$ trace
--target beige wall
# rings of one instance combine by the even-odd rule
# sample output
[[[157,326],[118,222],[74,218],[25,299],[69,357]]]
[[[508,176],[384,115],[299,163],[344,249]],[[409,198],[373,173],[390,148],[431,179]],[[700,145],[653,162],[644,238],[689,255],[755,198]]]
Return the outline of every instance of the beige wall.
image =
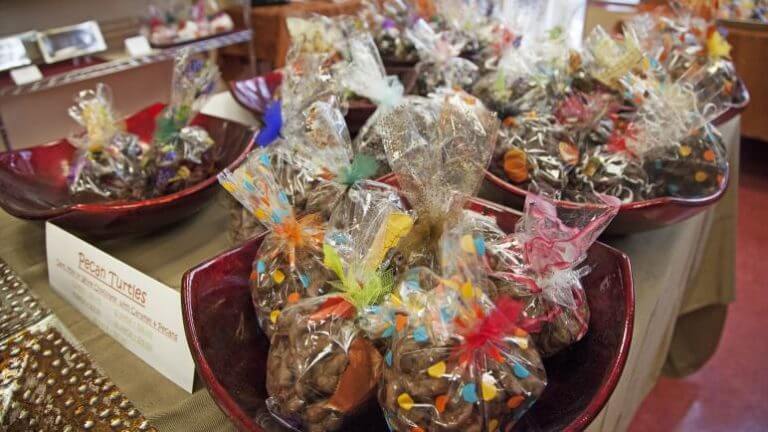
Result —
[[[35,29],[39,30],[57,27],[94,19],[101,22],[107,22],[136,17],[144,13],[147,9],[150,0],[0,0],[0,35],[12,34]]]
[[[0,111],[6,130],[12,148],[22,148],[45,143],[66,136],[79,129],[77,125],[67,114],[67,109],[72,104],[73,96],[83,89],[92,88],[100,81],[112,86],[115,109],[119,115],[124,116],[156,102],[167,102],[169,98],[170,84],[172,69],[170,62],[163,62],[111,75],[98,80],[92,80],[16,97],[5,97],[0,102]]]

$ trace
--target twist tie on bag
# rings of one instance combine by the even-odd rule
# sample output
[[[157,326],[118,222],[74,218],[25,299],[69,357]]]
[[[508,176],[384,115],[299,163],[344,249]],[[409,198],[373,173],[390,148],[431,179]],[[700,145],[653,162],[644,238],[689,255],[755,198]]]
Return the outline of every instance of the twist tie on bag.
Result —
[[[282,106],[281,101],[272,101],[265,111],[262,120],[263,126],[259,131],[256,137],[256,142],[259,147],[263,148],[271,144],[280,138],[281,138],[281,131],[283,127]]]
[[[331,285],[340,293],[346,304],[332,297],[326,302],[327,307],[321,307],[316,314],[322,316],[312,316],[316,319],[321,319],[328,314],[341,314],[340,317],[349,318],[371,306],[378,304],[391,292],[394,286],[394,279],[390,271],[380,269],[370,270],[363,269],[361,264],[354,263],[345,270],[344,265],[341,258],[334,248],[326,243],[323,248],[324,252],[324,264],[338,277],[339,281],[332,281]]]

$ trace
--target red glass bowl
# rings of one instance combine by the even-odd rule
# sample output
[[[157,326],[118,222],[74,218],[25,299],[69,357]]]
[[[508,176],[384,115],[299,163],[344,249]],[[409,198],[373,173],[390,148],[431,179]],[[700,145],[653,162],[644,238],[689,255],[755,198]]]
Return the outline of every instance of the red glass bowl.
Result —
[[[64,228],[94,238],[106,238],[142,234],[176,222],[199,211],[216,192],[216,175],[179,192],[151,199],[136,201],[113,201],[86,203],[73,202],[68,190],[66,177],[75,148],[66,138],[44,145],[0,154],[0,206],[11,215],[24,219],[41,220],[53,219]],[[253,130],[247,126],[215,117],[199,114],[192,122],[206,129],[215,143],[213,151],[217,170],[236,165],[245,157],[252,147]],[[151,141],[154,131],[156,118],[162,111],[164,104],[154,104],[125,119],[126,130],[136,134],[144,141]]]
[[[200,376],[212,397],[223,411],[241,431],[254,432],[284,430],[274,424],[265,407],[265,369],[269,343],[257,323],[250,296],[249,277],[253,260],[263,239],[263,234],[194,268],[184,275],[182,285],[182,302],[185,333]],[[634,318],[634,293],[629,259],[619,251],[597,242],[589,249],[586,264],[593,269],[583,280],[591,313],[589,330],[584,339],[545,362],[549,383],[543,395],[520,421],[515,431],[573,431],[585,429],[599,413],[611,395],[622,373],[630,347]],[[512,231],[519,215],[512,210],[481,200],[473,200],[470,205],[472,209],[495,217],[504,231]],[[364,429],[371,432],[389,432],[380,411],[376,408],[365,412]],[[364,430],[357,427],[346,430]]]

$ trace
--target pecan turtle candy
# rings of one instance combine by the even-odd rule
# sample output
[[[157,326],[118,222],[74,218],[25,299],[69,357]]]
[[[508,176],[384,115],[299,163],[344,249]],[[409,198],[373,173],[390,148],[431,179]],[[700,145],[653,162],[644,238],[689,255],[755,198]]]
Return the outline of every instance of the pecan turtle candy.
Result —
[[[359,334],[354,322],[355,308],[341,296],[329,296],[307,299],[284,309],[278,320],[268,356],[266,385],[269,396],[267,407],[284,424],[308,432],[322,432],[339,430],[347,418],[355,414],[373,398],[381,375],[382,357],[370,341]]]
[[[385,358],[385,365],[378,397],[388,423],[393,431],[409,432],[415,430],[430,432],[479,432],[504,430],[519,419],[543,391],[545,384],[545,373],[541,359],[526,333],[520,329],[494,344],[495,353],[487,355],[480,350],[470,362],[464,362],[456,352],[462,341],[455,337],[442,344],[431,340],[424,326],[415,326],[406,337],[396,338]]]

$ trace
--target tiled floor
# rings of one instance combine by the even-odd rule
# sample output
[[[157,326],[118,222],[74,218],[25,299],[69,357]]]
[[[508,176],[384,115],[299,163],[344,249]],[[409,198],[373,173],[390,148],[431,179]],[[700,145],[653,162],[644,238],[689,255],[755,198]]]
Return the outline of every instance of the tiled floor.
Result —
[[[739,218],[736,263],[736,302],[730,306],[723,337],[715,355],[702,369],[682,380],[662,378],[645,401],[634,420],[629,432],[665,431],[698,432],[720,431],[737,432],[768,431],[768,143],[746,141],[742,141],[741,170],[739,193]]]

